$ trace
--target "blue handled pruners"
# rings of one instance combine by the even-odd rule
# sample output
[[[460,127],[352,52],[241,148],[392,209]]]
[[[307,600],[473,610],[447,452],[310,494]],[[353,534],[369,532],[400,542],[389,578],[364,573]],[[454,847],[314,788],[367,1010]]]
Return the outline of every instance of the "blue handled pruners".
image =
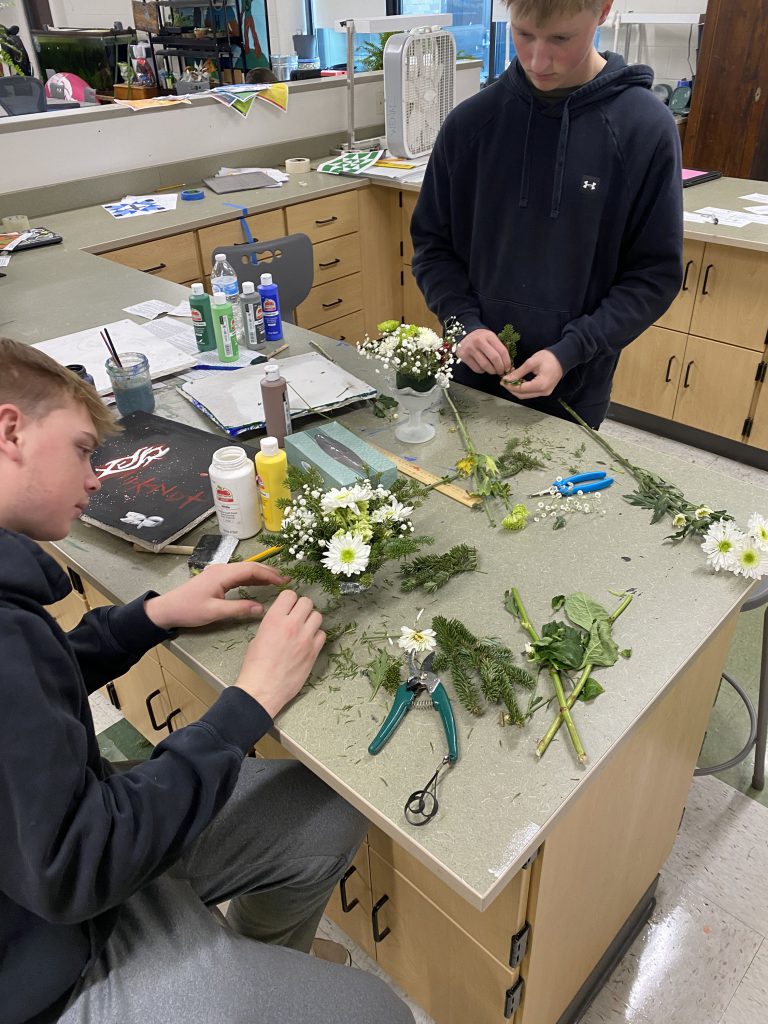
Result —
[[[448,746],[447,760],[452,763],[458,760],[458,746],[455,722],[449,697],[439,677],[431,670],[434,654],[430,653],[418,667],[414,654],[410,653],[408,657],[409,677],[406,682],[400,684],[396,692],[394,702],[384,722],[368,748],[370,754],[378,753],[409,710],[416,705],[416,697],[425,690],[429,693],[432,707],[438,709],[445,732]]]
[[[608,477],[605,471],[595,471],[563,478],[559,478],[551,484],[549,488],[530,495],[528,497],[536,497],[551,494],[554,489],[564,497],[569,497],[580,493],[586,494],[602,490],[611,486],[614,481],[613,478]]]

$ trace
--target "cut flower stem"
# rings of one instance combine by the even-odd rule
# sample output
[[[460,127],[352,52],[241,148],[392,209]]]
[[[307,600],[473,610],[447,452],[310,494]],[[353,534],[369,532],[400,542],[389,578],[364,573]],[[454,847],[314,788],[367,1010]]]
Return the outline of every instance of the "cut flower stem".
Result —
[[[561,711],[552,723],[546,734],[539,742],[536,748],[536,753],[539,758],[543,755],[559,730],[564,719]],[[590,662],[584,668],[578,680],[566,701],[566,705],[569,711],[574,705],[582,691],[594,667]],[[626,610],[633,598],[632,594],[627,594],[614,611],[607,617],[611,626],[621,614]]]
[[[566,700],[561,678],[559,672],[548,664],[548,670],[554,686],[562,719],[565,723],[579,762],[582,766],[587,760],[587,756],[570,712],[570,708]],[[539,637],[529,618],[520,596],[516,588],[511,588],[510,592],[522,627],[528,634],[533,642],[539,642]]]

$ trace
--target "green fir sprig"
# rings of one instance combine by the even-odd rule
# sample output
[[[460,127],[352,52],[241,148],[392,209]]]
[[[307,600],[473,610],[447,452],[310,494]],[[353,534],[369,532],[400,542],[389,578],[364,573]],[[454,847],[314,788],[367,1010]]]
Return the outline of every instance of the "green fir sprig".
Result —
[[[459,619],[437,616],[432,619],[432,627],[436,633],[437,647],[432,669],[436,672],[449,671],[457,696],[463,707],[473,715],[480,716],[484,710],[481,695],[491,704],[503,704],[506,710],[503,719],[504,724],[523,725],[527,717],[518,704],[516,688],[532,691],[536,682],[529,673],[513,664],[513,653],[496,638],[478,638]]]
[[[511,363],[514,368],[517,355],[517,346],[520,339],[520,334],[515,329],[512,324],[507,323],[498,334],[499,339],[508,351]]]
[[[444,586],[457,574],[476,571],[477,567],[477,549],[462,543],[441,554],[426,554],[417,556],[412,562],[405,562],[400,566],[401,582],[401,591],[411,592],[418,587],[431,594]]]

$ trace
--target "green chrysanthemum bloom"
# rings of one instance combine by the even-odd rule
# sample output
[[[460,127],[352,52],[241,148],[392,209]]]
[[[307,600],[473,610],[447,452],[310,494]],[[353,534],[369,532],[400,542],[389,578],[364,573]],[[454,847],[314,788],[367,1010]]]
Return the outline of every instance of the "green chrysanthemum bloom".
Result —
[[[529,514],[529,512],[525,505],[521,504],[516,504],[513,508],[512,512],[502,520],[502,526],[506,529],[512,531],[522,530],[526,525]]]

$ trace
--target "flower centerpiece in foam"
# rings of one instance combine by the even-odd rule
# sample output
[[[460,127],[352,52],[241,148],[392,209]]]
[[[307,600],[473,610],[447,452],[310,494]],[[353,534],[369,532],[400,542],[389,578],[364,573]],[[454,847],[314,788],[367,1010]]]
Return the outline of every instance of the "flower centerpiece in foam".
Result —
[[[371,339],[367,337],[360,343],[359,350],[366,358],[379,360],[385,369],[395,371],[395,387],[400,390],[408,388],[418,392],[428,392],[437,385],[446,389],[450,383],[455,356],[455,349],[465,330],[455,321],[446,324],[443,338],[430,328],[390,320],[377,325],[380,337]]]
[[[349,487],[324,490],[319,474],[290,468],[289,479],[295,497],[280,502],[283,512],[282,530],[271,539],[281,546],[280,561],[288,566],[294,581],[318,585],[333,595],[361,592],[370,586],[376,573],[387,561],[405,559],[434,540],[430,537],[415,536],[411,516],[415,508],[422,503],[425,491],[411,480],[397,478],[390,490],[365,478]]]

